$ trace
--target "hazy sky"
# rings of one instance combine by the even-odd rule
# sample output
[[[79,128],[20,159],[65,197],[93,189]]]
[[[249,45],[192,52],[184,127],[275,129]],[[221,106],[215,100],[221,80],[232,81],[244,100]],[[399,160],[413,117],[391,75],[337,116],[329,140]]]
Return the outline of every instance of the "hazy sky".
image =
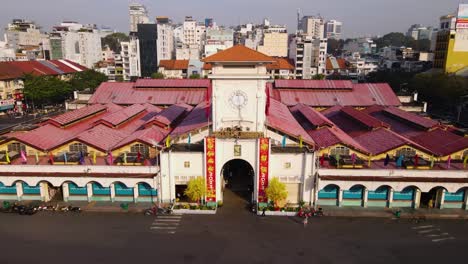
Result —
[[[461,0],[314,0],[167,0],[138,0],[134,1],[124,0],[0,0],[0,31],[3,35],[3,29],[12,18],[24,18],[36,21],[46,31],[50,31],[51,27],[58,24],[64,20],[73,20],[82,23],[91,23],[108,26],[127,33],[129,29],[128,6],[129,2],[138,2],[144,4],[150,12],[150,16],[153,20],[155,16],[168,16],[175,22],[181,22],[186,15],[190,15],[200,21],[207,17],[213,17],[219,25],[231,25],[250,22],[258,23],[267,16],[274,24],[285,24],[293,32],[296,26],[296,11],[299,7],[304,15],[321,15],[327,19],[335,19],[344,22],[344,35],[350,37],[366,35],[381,35],[392,31],[405,32],[411,24],[420,23],[420,24],[437,26],[439,16],[455,12]]]

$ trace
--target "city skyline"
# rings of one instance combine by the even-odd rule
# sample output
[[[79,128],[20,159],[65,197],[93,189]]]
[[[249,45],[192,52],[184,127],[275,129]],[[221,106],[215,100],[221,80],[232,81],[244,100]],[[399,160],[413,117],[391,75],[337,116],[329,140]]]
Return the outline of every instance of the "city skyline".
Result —
[[[455,13],[460,0],[434,1],[429,6],[428,1],[420,0],[404,1],[406,0],[382,1],[358,0],[351,3],[341,0],[331,0],[326,3],[314,1],[315,8],[307,7],[307,1],[301,0],[292,0],[286,4],[260,0],[253,3],[245,0],[240,0],[235,2],[213,1],[200,5],[190,1],[178,1],[177,6],[170,2],[142,0],[138,1],[118,0],[113,1],[105,0],[97,2],[90,0],[74,1],[46,0],[42,1],[41,5],[26,9],[24,7],[36,3],[30,0],[18,0],[10,3],[2,3],[3,7],[0,11],[1,34],[3,35],[5,26],[14,18],[22,18],[32,20],[42,27],[43,31],[50,32],[52,27],[65,20],[71,20],[86,24],[91,23],[100,26],[106,26],[121,32],[129,32],[129,26],[128,5],[134,1],[145,5],[149,11],[150,19],[154,20],[156,16],[168,16],[175,22],[182,22],[185,16],[191,16],[200,21],[207,17],[212,17],[220,25],[228,26],[249,23],[260,23],[265,18],[269,18],[273,24],[287,25],[290,33],[295,31],[297,8],[301,10],[302,15],[320,15],[326,19],[335,19],[343,22],[343,37],[351,37],[381,35],[391,32],[405,32],[411,24],[420,24],[437,27],[439,17],[446,14]],[[395,13],[399,13],[399,17],[396,21],[391,17]],[[223,10],[229,10],[228,15],[224,17]],[[113,12],[100,12],[110,8]],[[367,10],[366,14],[359,15],[362,10]],[[369,21],[382,21],[382,23],[369,23]],[[424,12],[418,12],[418,8],[424,8]],[[55,15],[51,15],[53,7]],[[245,5],[252,8],[245,9]],[[384,9],[386,12],[377,12]],[[90,12],[89,7],[93,7]]]

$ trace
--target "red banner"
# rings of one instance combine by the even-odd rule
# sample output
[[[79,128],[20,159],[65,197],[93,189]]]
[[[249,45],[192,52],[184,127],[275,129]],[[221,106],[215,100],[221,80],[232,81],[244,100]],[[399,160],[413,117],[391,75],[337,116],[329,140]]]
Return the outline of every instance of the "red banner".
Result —
[[[206,171],[206,187],[207,191],[206,200],[208,202],[216,202],[216,174],[215,157],[216,149],[215,142],[216,142],[214,137],[208,137],[205,139]]]
[[[259,168],[258,195],[258,202],[267,202],[268,200],[266,196],[265,189],[266,189],[268,185],[269,163],[269,139],[267,138],[262,138],[260,139],[259,154]]]

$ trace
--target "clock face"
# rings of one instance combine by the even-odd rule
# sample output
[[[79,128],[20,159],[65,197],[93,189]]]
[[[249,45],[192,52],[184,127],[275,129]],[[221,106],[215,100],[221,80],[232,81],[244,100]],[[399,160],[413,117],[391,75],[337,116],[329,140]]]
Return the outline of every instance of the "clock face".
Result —
[[[239,109],[243,107],[247,104],[247,96],[244,92],[237,90],[239,91],[236,91],[230,96],[229,101],[232,107]]]

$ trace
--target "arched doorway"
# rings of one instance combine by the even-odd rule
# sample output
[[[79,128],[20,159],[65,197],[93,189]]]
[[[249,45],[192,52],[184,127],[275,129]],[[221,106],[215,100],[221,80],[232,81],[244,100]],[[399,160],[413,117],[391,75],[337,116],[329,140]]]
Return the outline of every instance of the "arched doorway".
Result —
[[[234,159],[227,162],[223,167],[221,171],[221,174],[224,181],[223,190],[227,189],[231,191],[235,194],[240,197],[245,201],[250,202],[253,200],[254,180],[254,172],[253,168],[247,161],[240,159]]]
[[[421,193],[420,206],[422,208],[441,208],[443,193],[446,192],[446,188],[438,186],[440,187],[436,187],[432,188],[429,192],[423,192]]]

